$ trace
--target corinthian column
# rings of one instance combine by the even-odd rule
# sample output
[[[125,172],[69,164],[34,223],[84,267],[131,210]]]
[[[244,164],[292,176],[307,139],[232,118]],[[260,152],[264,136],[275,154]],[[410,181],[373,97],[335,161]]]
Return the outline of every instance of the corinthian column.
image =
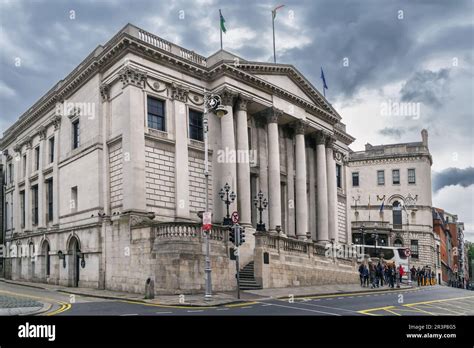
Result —
[[[237,189],[236,152],[233,111],[233,106],[236,95],[234,92],[228,89],[224,89],[220,95],[222,104],[226,109],[228,113],[221,118],[221,142],[222,148],[218,150],[217,157],[219,164],[222,169],[221,173],[222,173],[221,181],[219,185],[222,187],[227,183],[231,186],[231,191],[238,192]],[[230,213],[236,209],[236,201],[229,206]]]
[[[251,198],[250,177],[250,157],[248,145],[248,133],[247,110],[247,105],[250,99],[244,96],[240,95],[237,105],[237,158],[239,159],[237,165],[238,191],[237,199],[238,199],[241,224],[250,225],[251,223],[251,206],[252,202]],[[239,156],[240,153],[244,156]]]
[[[302,121],[298,121],[295,128],[295,155],[296,169],[295,182],[296,188],[295,192],[296,200],[296,234],[299,239],[305,239],[308,231],[308,211],[307,190],[306,167],[305,140],[305,123]]]
[[[267,119],[268,125],[267,124],[268,140],[268,155],[269,199],[269,231],[275,231],[276,226],[281,226],[281,200],[280,167],[279,146],[278,123],[278,118],[282,115],[282,111],[272,108],[267,115]]]
[[[334,146],[335,138],[329,138],[327,144],[326,150],[327,172],[328,206],[328,222],[329,238],[332,239],[336,243],[338,242],[337,223],[337,193],[336,170],[336,166],[334,156]]]
[[[316,168],[317,186],[317,236],[318,242],[325,242],[329,241],[328,234],[328,207],[327,203],[328,193],[327,184],[326,153],[325,146],[327,135],[321,131],[319,131],[316,138],[317,144],[316,148],[317,154],[317,164]]]

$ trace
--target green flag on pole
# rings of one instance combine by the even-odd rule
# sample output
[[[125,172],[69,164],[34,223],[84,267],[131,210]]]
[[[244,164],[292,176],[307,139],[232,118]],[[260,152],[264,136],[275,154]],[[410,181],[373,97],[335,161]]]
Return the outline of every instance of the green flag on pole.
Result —
[[[220,16],[220,27],[222,32],[226,33],[225,20],[222,14],[221,10],[219,10]]]

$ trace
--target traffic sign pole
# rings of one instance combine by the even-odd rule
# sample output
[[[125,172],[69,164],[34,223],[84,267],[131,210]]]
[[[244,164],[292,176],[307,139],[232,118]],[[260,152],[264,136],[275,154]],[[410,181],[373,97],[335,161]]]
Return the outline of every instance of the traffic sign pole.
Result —
[[[237,298],[240,299],[240,274],[239,255],[240,235],[240,227],[237,222],[232,228],[234,229],[235,240],[235,244],[236,248],[234,249],[236,260],[236,271],[237,291]]]

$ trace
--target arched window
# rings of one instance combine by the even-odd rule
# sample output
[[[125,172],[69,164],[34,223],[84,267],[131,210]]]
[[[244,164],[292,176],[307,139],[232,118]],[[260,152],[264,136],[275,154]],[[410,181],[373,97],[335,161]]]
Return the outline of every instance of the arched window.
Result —
[[[402,208],[401,204],[397,201],[395,201],[392,206],[393,222],[393,228],[396,229],[402,229]]]
[[[46,277],[50,276],[50,246],[48,242],[49,241],[44,241],[43,246],[43,252],[45,263],[45,273]]]
[[[403,247],[403,243],[401,239],[399,238],[395,239],[395,240],[393,244],[394,247]]]

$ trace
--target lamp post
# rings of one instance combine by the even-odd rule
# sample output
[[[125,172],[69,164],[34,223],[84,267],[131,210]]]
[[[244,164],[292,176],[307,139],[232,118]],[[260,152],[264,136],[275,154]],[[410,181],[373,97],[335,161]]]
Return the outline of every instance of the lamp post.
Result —
[[[414,205],[417,202],[418,196],[412,197],[410,193],[409,193],[405,199],[404,210],[406,214],[407,221],[406,226],[407,224],[407,238],[409,234],[409,217],[407,209],[407,205],[409,207]],[[411,253],[407,258],[407,266],[408,268],[407,273],[407,277],[408,285],[411,285],[412,281],[411,276],[410,263]]]
[[[374,229],[374,231],[371,235],[371,236],[375,241],[375,256],[376,254],[378,258],[377,248],[377,244],[379,236],[376,229]]]
[[[224,217],[223,221],[223,225],[228,226],[232,225],[232,221],[230,217],[229,207],[232,202],[234,202],[236,195],[231,189],[230,185],[227,182],[221,190],[220,189],[219,195],[221,199],[224,203],[226,206],[226,217]]]
[[[209,143],[208,145],[209,119],[209,112],[213,112],[220,118],[227,114],[226,108],[221,105],[221,100],[220,96],[206,93],[204,96],[204,105],[203,126],[205,149],[205,168],[204,172],[205,178],[205,211],[208,212],[209,208],[209,176],[208,155],[208,151]],[[212,300],[212,281],[211,276],[210,253],[210,230],[205,235],[206,252],[205,261],[205,300]]]
[[[257,223],[256,230],[257,231],[261,232],[265,232],[266,230],[265,225],[262,220],[262,215],[263,211],[267,208],[268,204],[267,198],[263,198],[263,194],[261,190],[260,190],[256,197],[255,195],[254,202],[254,204],[257,209],[259,212],[259,223]]]

